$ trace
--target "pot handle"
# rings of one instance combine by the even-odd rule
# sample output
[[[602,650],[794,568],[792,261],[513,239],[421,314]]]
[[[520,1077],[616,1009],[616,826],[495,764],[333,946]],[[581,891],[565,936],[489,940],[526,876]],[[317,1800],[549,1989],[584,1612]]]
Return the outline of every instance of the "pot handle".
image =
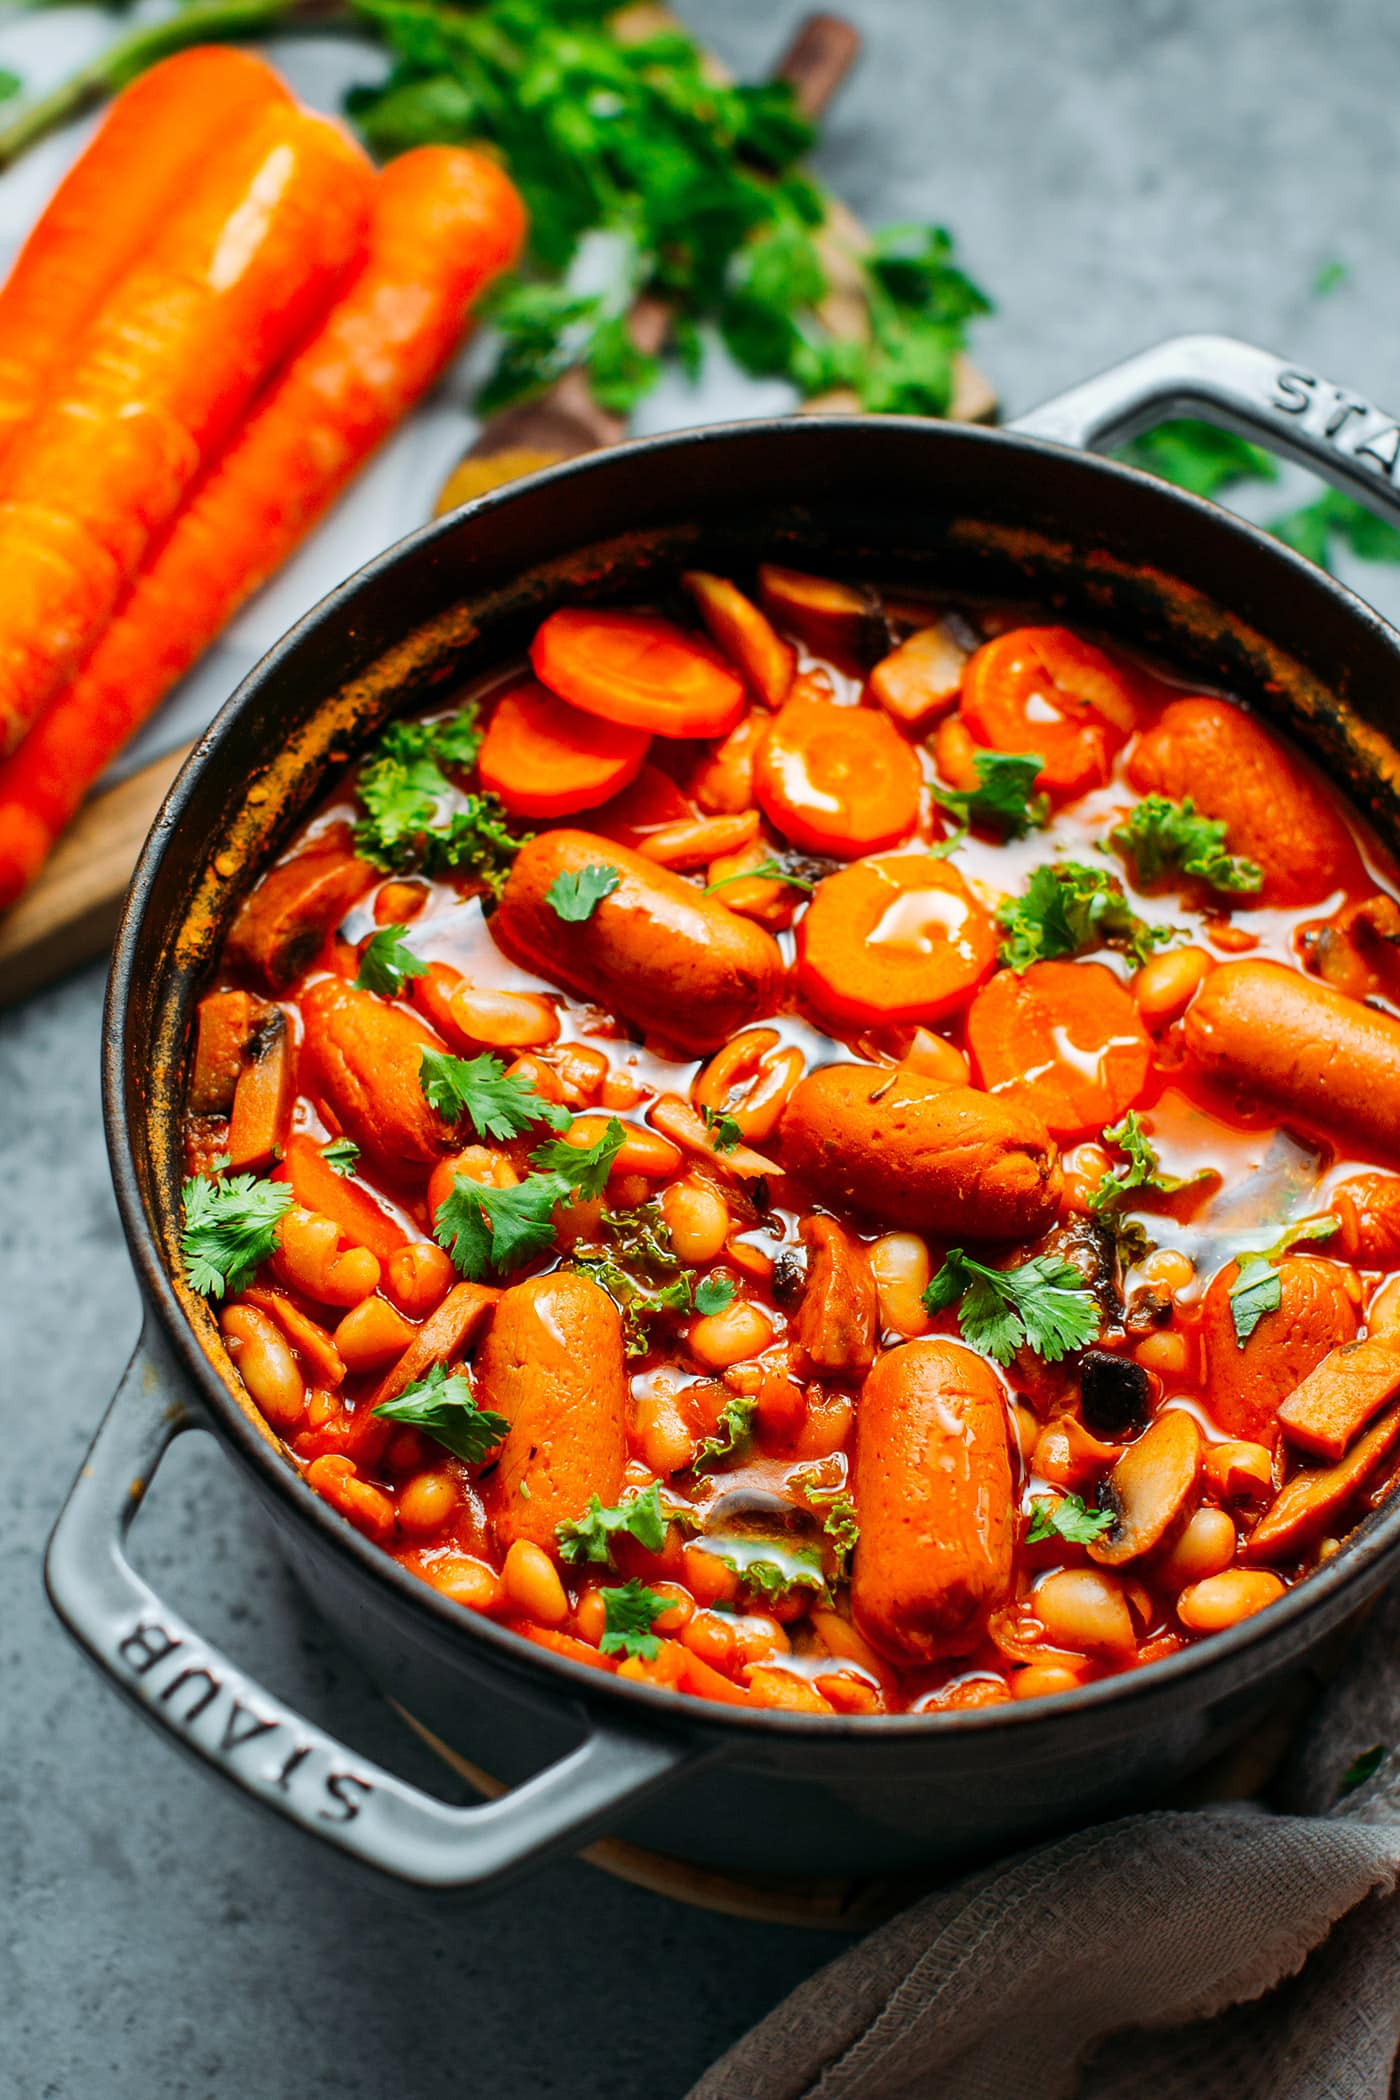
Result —
[[[1108,449],[1163,420],[1180,415],[1201,416],[1310,469],[1393,523],[1400,512],[1400,422],[1356,393],[1262,349],[1228,337],[1199,335],[1174,338],[1115,366],[1011,422],[1014,433],[1091,451]]]
[[[444,1804],[359,1756],[277,1699],[202,1638],[148,1586],[125,1555],[125,1534],[172,1441],[198,1423],[179,1396],[179,1376],[162,1345],[142,1337],[54,1529],[46,1560],[47,1591],[58,1614],[89,1655],[146,1717],[249,1794],[312,1834],[401,1880],[432,1888],[482,1890],[548,1853],[575,1847],[625,1808],[695,1764],[696,1753],[658,1730],[594,1722],[580,1747],[497,1800],[465,1808]]]

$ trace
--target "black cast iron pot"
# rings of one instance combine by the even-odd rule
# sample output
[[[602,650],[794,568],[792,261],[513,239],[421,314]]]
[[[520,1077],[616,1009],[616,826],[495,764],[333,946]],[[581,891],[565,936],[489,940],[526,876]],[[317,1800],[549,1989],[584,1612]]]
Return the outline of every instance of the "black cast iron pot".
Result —
[[[739,1711],[624,1682],[547,1654],[436,1594],[366,1542],[301,1482],[227,1372],[209,1310],[179,1282],[180,1107],[190,1012],[231,913],[328,775],[387,714],[510,654],[554,602],[640,596],[678,566],[728,570],[761,559],[1038,602],[1154,650],[1178,667],[1237,690],[1288,729],[1400,845],[1400,762],[1389,740],[1400,683],[1400,635],[1330,577],[1225,512],[1087,452],[1177,412],[1203,414],[1305,462],[1394,517],[1400,426],[1354,396],[1246,345],[1194,337],[1148,352],[1004,431],[861,417],[755,422],[632,444],[532,478],[420,530],[327,599],[251,674],[180,774],[142,854],[115,949],[105,1031],[105,1112],[118,1201],[148,1302],[147,1330],[57,1525],[46,1564],[51,1598],[71,1631],[126,1695],[188,1749],[290,1820],[400,1878],[474,1890],[603,1830],[697,1863],[749,1872],[842,1875],[955,1863],[1124,1806],[1139,1806],[1245,1726],[1316,1646],[1400,1566],[1400,1496],[1366,1521],[1320,1571],[1259,1616],[1151,1667],[1048,1699],[933,1717],[835,1718]],[[377,1768],[288,1709],[207,1643],[133,1571],[122,1542],[138,1501],[172,1439],[192,1425],[213,1429],[248,1478],[305,1589],[388,1694],[510,1790],[487,1805],[450,1809]]]

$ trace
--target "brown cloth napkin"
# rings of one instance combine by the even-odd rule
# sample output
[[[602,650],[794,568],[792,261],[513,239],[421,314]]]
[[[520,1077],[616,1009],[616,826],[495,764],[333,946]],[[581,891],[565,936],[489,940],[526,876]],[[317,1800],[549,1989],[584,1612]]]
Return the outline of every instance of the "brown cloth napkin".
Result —
[[[1246,1804],[1133,1815],[1033,1850],[923,1899],[808,1980],[701,2078],[687,2100],[1388,2100],[1400,2029],[1400,1761],[1400,1589],[1382,1604],[1297,1744],[1275,1793],[1290,1813]],[[1342,1779],[1359,1754],[1380,1743],[1388,1752],[1372,1778],[1338,1800]]]

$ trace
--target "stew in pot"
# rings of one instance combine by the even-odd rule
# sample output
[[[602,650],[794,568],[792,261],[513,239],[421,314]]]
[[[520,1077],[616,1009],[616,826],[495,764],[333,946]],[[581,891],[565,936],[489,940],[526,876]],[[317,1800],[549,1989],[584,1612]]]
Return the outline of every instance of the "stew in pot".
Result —
[[[184,1252],[191,1285],[212,1298],[234,1370],[312,1489],[425,1584],[565,1657],[726,1704],[847,1715],[976,1707],[1053,1692],[1148,1663],[1271,1605],[1391,1489],[1400,1470],[1400,894],[1395,868],[1344,801],[1245,706],[1032,612],[936,603],[770,567],[751,582],[690,573],[666,606],[554,611],[519,664],[437,714],[393,723],[247,898],[199,1010],[190,1077]]]

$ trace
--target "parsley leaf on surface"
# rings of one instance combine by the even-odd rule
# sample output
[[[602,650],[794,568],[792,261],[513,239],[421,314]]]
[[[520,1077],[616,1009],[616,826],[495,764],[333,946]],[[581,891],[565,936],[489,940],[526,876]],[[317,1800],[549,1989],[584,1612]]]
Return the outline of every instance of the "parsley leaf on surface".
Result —
[[[337,1174],[346,1179],[353,1174],[360,1155],[360,1146],[345,1136],[333,1140],[322,1147],[321,1156],[325,1163]]]
[[[727,1153],[737,1148],[742,1141],[743,1131],[736,1119],[722,1110],[718,1110],[708,1105],[702,1105],[700,1113],[705,1128],[711,1138],[716,1153]]]
[[[701,1470],[723,1458],[733,1455],[743,1449],[751,1439],[758,1395],[736,1394],[727,1401],[721,1412],[715,1432],[702,1442],[692,1463],[694,1469]]]
[[[822,1599],[830,1597],[819,1548],[814,1545],[795,1545],[785,1538],[711,1536],[699,1549],[710,1553],[733,1571],[743,1588],[773,1602],[788,1597],[798,1590],[814,1592]]]
[[[354,981],[355,987],[394,997],[402,990],[405,982],[425,975],[429,966],[404,944],[408,928],[400,923],[380,927],[369,939],[360,955],[358,972]]]
[[[620,871],[613,865],[592,862],[575,873],[562,870],[545,893],[545,901],[562,921],[581,924],[591,917],[599,902],[618,888],[621,878]]]
[[[559,1131],[571,1121],[567,1109],[544,1098],[529,1079],[508,1076],[504,1061],[486,1052],[467,1060],[448,1053],[425,1049],[420,1060],[420,1087],[429,1105],[447,1121],[455,1123],[467,1118],[478,1136],[501,1143],[541,1123]]]
[[[492,897],[499,897],[511,863],[529,834],[514,834],[508,828],[504,806],[494,794],[469,793],[462,806],[451,813],[445,825],[427,829],[421,836],[421,864],[429,874],[464,873],[481,881]]]
[[[647,1353],[649,1322],[665,1313],[683,1313],[692,1309],[692,1281],[672,1246],[668,1229],[657,1206],[649,1203],[631,1212],[603,1212],[597,1224],[602,1243],[576,1244],[569,1255],[570,1263],[609,1293],[623,1315],[626,1354],[633,1356]]]
[[[660,1639],[651,1632],[654,1621],[672,1607],[673,1600],[650,1589],[634,1577],[620,1587],[602,1587],[600,1591],[605,1611],[605,1630],[599,1643],[601,1652],[651,1660],[660,1652]]]
[[[1168,1173],[1162,1169],[1154,1147],[1144,1131],[1137,1111],[1129,1111],[1120,1122],[1103,1130],[1103,1140],[1123,1150],[1128,1160],[1128,1168],[1118,1167],[1103,1175],[1090,1198],[1091,1208],[1100,1212],[1115,1204],[1130,1192],[1141,1189],[1150,1193],[1172,1194],[1210,1176],[1210,1169],[1202,1169],[1185,1176]]]
[[[805,1474],[798,1481],[809,1503],[821,1513],[824,1533],[831,1543],[834,1561],[834,1576],[838,1583],[848,1575],[851,1557],[859,1540],[859,1521],[854,1501],[848,1489],[841,1487],[824,1487]]]
[[[1270,1247],[1262,1250],[1246,1250],[1236,1257],[1237,1274],[1228,1294],[1237,1345],[1242,1348],[1266,1313],[1280,1308],[1282,1296],[1281,1276],[1276,1265],[1297,1242],[1329,1240],[1339,1229],[1338,1219],[1324,1215],[1290,1225]]]
[[[180,1239],[189,1287],[202,1295],[222,1299],[226,1292],[237,1293],[278,1245],[278,1225],[293,1201],[291,1186],[245,1173],[217,1181],[200,1174],[185,1181],[182,1192],[185,1221]]]
[[[933,799],[967,823],[981,823],[1000,832],[1003,838],[1016,838],[1044,825],[1049,815],[1048,796],[1036,792],[1034,784],[1045,762],[1039,755],[978,751],[973,760],[980,784],[971,790],[932,789]]]
[[[564,1183],[565,1194],[575,1193],[584,1200],[596,1199],[603,1194],[613,1164],[626,1138],[623,1126],[616,1117],[610,1117],[601,1135],[590,1145],[581,1148],[560,1137],[549,1141],[532,1152],[531,1165],[542,1176]]]
[[[444,767],[467,769],[475,760],[481,739],[474,702],[441,722],[395,721],[383,730],[361,767],[356,792],[366,814],[354,833],[358,852],[387,871],[412,864],[415,841],[432,826],[454,791]]]
[[[1097,1338],[1101,1319],[1099,1307],[1081,1272],[1071,1263],[1045,1254],[1003,1271],[986,1266],[953,1248],[923,1294],[923,1305],[931,1314],[957,1303],[960,1329],[969,1345],[1006,1366],[1023,1343],[1051,1363]]]
[[[737,1288],[732,1280],[724,1276],[708,1275],[695,1287],[693,1303],[696,1313],[702,1317],[712,1316],[726,1310],[734,1300]]]
[[[627,1496],[621,1503],[605,1509],[596,1493],[591,1495],[586,1513],[578,1520],[566,1520],[555,1527],[561,1558],[572,1564],[588,1562],[612,1566],[612,1542],[618,1535],[630,1535],[652,1554],[664,1551],[668,1521],[660,1503],[660,1483],[654,1479],[646,1489]]]
[[[466,1463],[479,1463],[502,1441],[510,1425],[500,1414],[478,1407],[467,1378],[459,1373],[449,1374],[441,1362],[433,1364],[422,1379],[406,1385],[398,1395],[372,1410],[377,1417],[417,1427]]]
[[[555,1239],[554,1210],[570,1193],[558,1177],[532,1175],[519,1185],[503,1188],[488,1187],[459,1174],[434,1216],[434,1236],[466,1278],[479,1281],[495,1272],[507,1272],[552,1247]]]
[[[1199,496],[1212,497],[1243,480],[1277,481],[1279,469],[1272,455],[1233,433],[1199,419],[1181,418],[1164,423],[1133,441],[1118,454],[1123,459]]]
[[[1067,1493],[1054,1499],[1038,1497],[1033,1500],[1031,1522],[1026,1535],[1028,1544],[1059,1536],[1069,1543],[1090,1544],[1117,1521],[1113,1511],[1090,1509],[1078,1494]]]
[[[1249,859],[1231,856],[1225,849],[1226,827],[1223,821],[1211,820],[1198,813],[1190,796],[1177,803],[1162,795],[1150,794],[1137,803],[1124,822],[1110,830],[1109,841],[1132,863],[1139,883],[1149,884],[1166,872],[1199,878],[1219,891],[1251,893],[1262,888],[1262,870]]]
[[[1037,961],[1076,955],[1102,945],[1120,946],[1141,966],[1156,948],[1177,937],[1177,929],[1150,925],[1132,911],[1118,881],[1104,870],[1069,861],[1040,864],[1034,871],[1024,896],[1004,899],[996,915],[1004,936],[998,955],[1002,964],[1022,973]]]

